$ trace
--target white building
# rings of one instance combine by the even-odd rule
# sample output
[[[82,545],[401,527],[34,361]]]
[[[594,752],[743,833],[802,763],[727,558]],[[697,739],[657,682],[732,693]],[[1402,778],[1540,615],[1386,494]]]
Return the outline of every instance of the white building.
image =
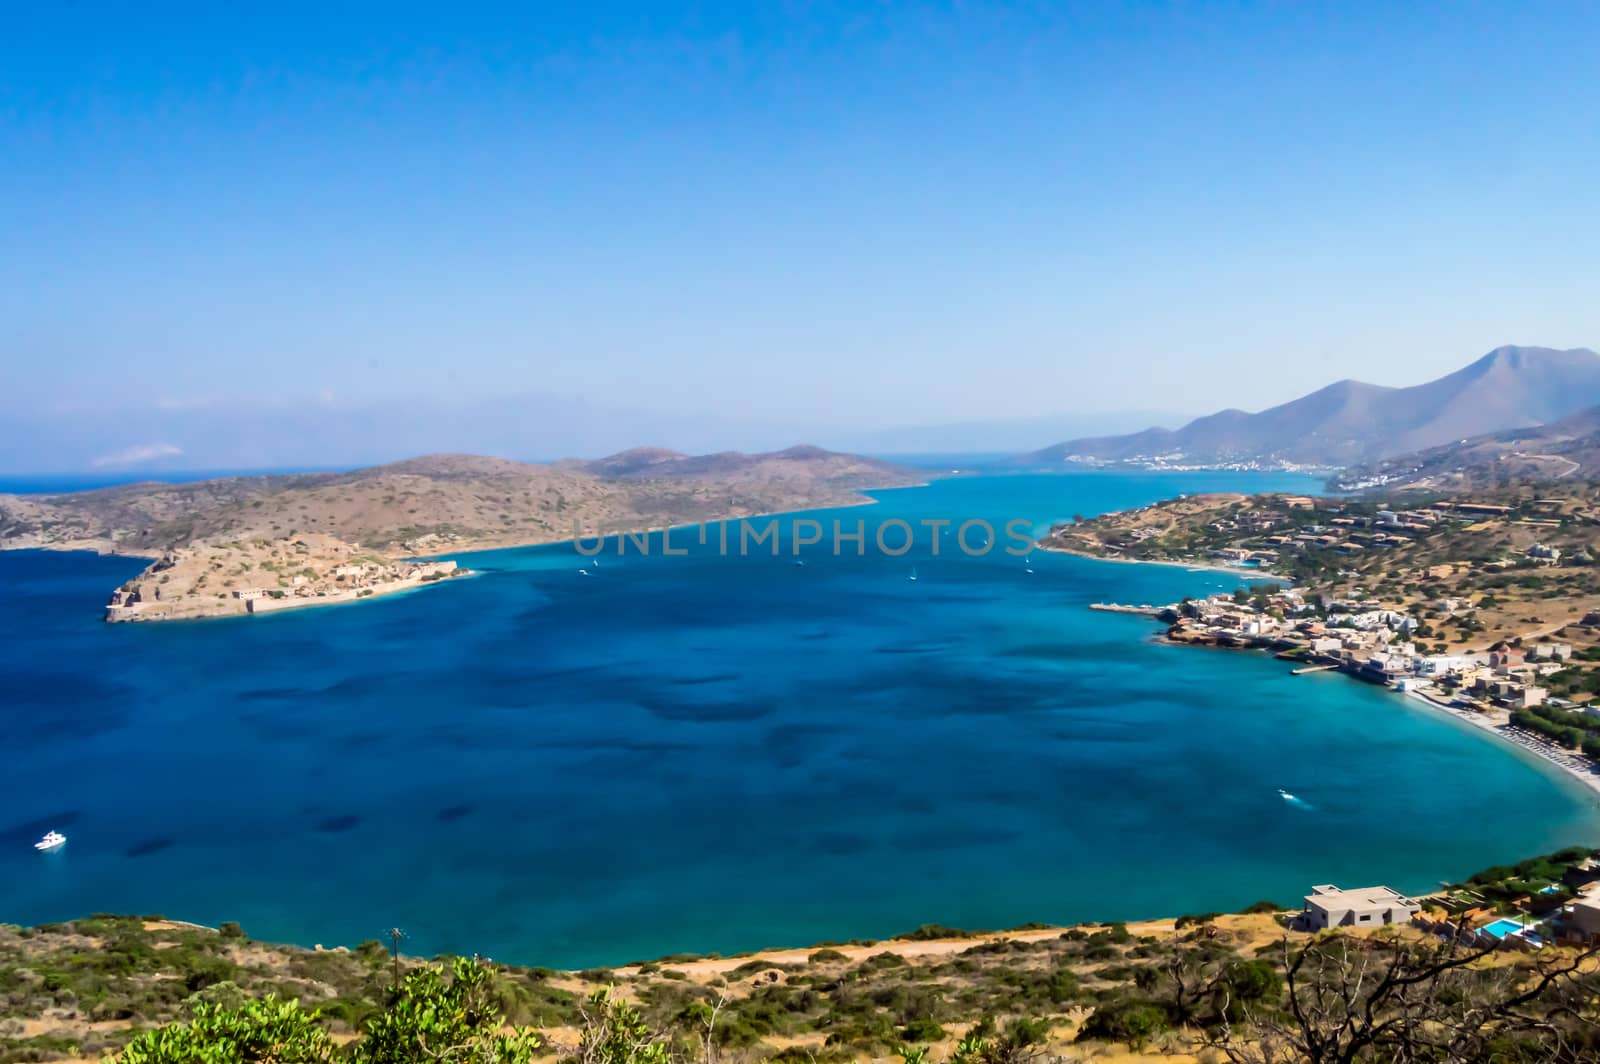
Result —
[[[1335,927],[1369,927],[1408,922],[1422,908],[1419,904],[1391,888],[1381,886],[1344,890],[1332,885],[1317,885],[1304,900],[1303,918],[1308,929],[1317,930]]]

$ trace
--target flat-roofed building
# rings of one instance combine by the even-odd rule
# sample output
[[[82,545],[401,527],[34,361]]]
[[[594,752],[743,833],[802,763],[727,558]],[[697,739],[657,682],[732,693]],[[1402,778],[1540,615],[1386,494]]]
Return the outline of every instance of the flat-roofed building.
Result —
[[[1600,941],[1600,895],[1592,890],[1581,895],[1563,909],[1559,922],[1562,933],[1569,939],[1586,944]]]
[[[1335,927],[1367,927],[1409,922],[1421,907],[1417,902],[1384,885],[1347,890],[1331,885],[1316,885],[1304,900],[1303,919],[1308,929],[1317,930]]]

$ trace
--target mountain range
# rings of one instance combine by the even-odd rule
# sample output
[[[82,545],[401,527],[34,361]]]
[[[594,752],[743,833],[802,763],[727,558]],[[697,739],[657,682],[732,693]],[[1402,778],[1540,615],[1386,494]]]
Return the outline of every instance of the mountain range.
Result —
[[[463,453],[506,455],[537,462],[567,457],[594,458],[646,441],[688,452],[739,450],[765,453],[795,439],[810,439],[835,451],[871,454],[1016,454],[1065,437],[1130,431],[1148,424],[1180,421],[1168,414],[1111,411],[853,430],[840,417],[782,420],[759,419],[734,411],[712,415],[690,411],[637,409],[528,392],[485,399],[444,395],[368,403],[315,399],[295,403],[252,399],[58,409],[0,408],[0,474],[77,473],[170,476],[204,471],[343,469],[374,465],[412,454]]]
[[[1567,349],[1507,346],[1493,350],[1457,372],[1412,387],[1388,387],[1345,379],[1292,401],[1255,413],[1231,409],[1194,420],[1178,429],[1151,428],[1135,434],[1076,439],[1028,454],[1023,461],[1033,464],[1077,463],[1082,465],[1340,467],[1369,463],[1485,434],[1525,428],[1550,422],[1600,404],[1600,354],[1585,348]]]

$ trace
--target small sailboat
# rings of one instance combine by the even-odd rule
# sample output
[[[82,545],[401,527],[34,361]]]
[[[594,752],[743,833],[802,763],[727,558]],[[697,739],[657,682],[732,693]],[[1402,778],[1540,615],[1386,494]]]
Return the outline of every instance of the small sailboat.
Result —
[[[915,566],[913,566],[910,574],[908,580],[915,583],[918,579],[917,571]]]
[[[578,575],[589,576],[590,574],[589,569],[581,568],[577,571]]]
[[[1285,801],[1296,802],[1299,800],[1294,795],[1279,787],[1278,792]]]
[[[42,839],[34,844],[35,851],[46,852],[58,849],[64,845],[67,840],[65,835],[52,830],[45,835]]]

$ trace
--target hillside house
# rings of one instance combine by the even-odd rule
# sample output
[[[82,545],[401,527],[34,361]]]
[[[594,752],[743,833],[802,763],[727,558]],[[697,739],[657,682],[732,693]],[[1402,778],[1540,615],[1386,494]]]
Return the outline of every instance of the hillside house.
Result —
[[[1419,904],[1391,888],[1380,886],[1344,890],[1332,885],[1316,885],[1304,899],[1302,921],[1309,930],[1319,930],[1336,927],[1370,927],[1409,922],[1421,908]]]

